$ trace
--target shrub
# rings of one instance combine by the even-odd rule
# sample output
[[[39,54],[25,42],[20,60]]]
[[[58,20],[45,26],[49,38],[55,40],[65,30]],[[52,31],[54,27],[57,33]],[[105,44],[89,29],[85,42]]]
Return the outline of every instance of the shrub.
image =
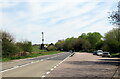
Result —
[[[32,50],[32,43],[28,41],[24,41],[21,47],[24,52],[30,52],[31,54]]]
[[[52,45],[46,48],[48,49],[46,50],[51,51],[55,51],[57,48],[53,45]]]
[[[13,36],[9,33],[8,32],[0,31],[0,35],[1,35],[0,39],[2,40],[2,56],[3,58],[10,57],[14,55],[19,52],[19,48],[17,47],[16,46],[14,42],[14,40]]]

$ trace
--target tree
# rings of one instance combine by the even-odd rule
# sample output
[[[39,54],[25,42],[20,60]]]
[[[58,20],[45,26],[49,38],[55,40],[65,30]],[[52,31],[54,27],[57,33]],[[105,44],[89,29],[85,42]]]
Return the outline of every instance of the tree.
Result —
[[[84,33],[80,36],[78,37],[84,39],[84,40],[88,40],[90,44],[91,47],[94,48],[95,48],[95,46],[97,43],[98,42],[101,40],[102,36],[100,33],[96,32],[92,33],[90,32],[86,34]]]
[[[91,45],[89,41],[87,40],[83,40],[82,44],[82,48],[84,51],[88,51],[91,47]]]
[[[119,52],[120,52],[120,40],[119,42],[120,38],[120,35],[119,37],[120,31],[119,32],[117,27],[116,29],[113,29],[106,33],[105,35],[105,39],[106,47],[105,47],[107,51],[114,52],[112,53]]]
[[[47,50],[50,51],[55,51],[57,49],[55,45],[52,43],[48,45]]]
[[[96,43],[98,44],[95,45],[95,49],[98,50],[100,49],[103,50],[103,48],[105,41],[102,40]]]
[[[16,46],[14,42],[14,40],[13,36],[9,33],[4,31],[0,31],[0,35],[1,35],[0,39],[2,40],[2,57],[5,58],[6,57],[10,57],[14,55],[19,52],[19,48],[17,47]]]
[[[57,50],[61,50],[62,51],[63,50],[63,46],[65,41],[63,40],[58,40],[58,43],[57,41],[55,45],[57,48]]]
[[[29,41],[25,41],[20,45],[22,45],[21,48],[22,48],[24,52],[30,52],[31,54],[32,50],[32,43]]]
[[[73,40],[73,47],[74,51],[78,51],[82,50],[82,46],[83,40],[79,38],[77,38]]]
[[[74,50],[73,46],[73,42],[74,38],[73,37],[71,38],[67,38],[64,43],[63,48],[65,51],[72,50]]]
[[[82,33],[81,36],[77,37],[80,38],[87,39],[87,34],[86,33]]]
[[[53,45],[49,46],[47,48],[48,51],[55,51],[57,48]]]
[[[112,24],[117,26],[117,28],[115,29],[113,29],[107,33],[106,33],[105,37],[106,45],[104,47],[105,49],[110,51],[111,52],[120,52],[120,2],[119,0],[118,4],[117,8],[118,6],[118,11],[113,11],[112,14],[111,12],[109,17],[108,17],[110,21],[111,24],[112,22]]]
[[[113,11],[112,14],[111,12],[109,17],[108,17],[110,21],[110,24],[111,22],[114,26],[114,24],[118,26],[119,29],[120,27],[120,0],[118,3],[118,11]]]

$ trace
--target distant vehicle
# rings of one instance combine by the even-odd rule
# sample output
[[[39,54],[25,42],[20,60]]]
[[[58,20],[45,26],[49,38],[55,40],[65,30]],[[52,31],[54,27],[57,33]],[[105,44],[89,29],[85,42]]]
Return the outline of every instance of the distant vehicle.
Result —
[[[94,50],[93,55],[97,55],[97,51],[95,51]]]
[[[102,57],[110,57],[110,53],[108,52],[103,52]]]
[[[97,54],[98,56],[102,56],[103,52],[102,50],[97,50]]]
[[[73,53],[73,51],[71,50],[68,51],[71,53]]]

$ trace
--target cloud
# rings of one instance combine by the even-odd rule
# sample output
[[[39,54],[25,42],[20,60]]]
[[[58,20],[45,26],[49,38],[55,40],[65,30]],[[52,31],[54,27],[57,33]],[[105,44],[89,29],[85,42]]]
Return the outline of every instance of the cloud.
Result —
[[[41,43],[41,32],[44,32],[45,34],[45,43],[51,43],[51,42],[55,43],[57,40],[62,39],[63,39],[74,36],[77,37],[82,33],[85,32],[85,33],[92,32],[96,31],[101,33],[103,35],[109,30],[113,28],[109,23],[108,19],[106,18],[109,16],[108,12],[116,9],[117,11],[117,1],[119,0],[109,0],[103,1],[105,0],[95,0],[91,1],[87,0],[45,0],[24,0],[14,0],[8,1],[10,0],[4,0],[2,3],[2,11],[0,11],[0,17],[2,17],[1,25],[0,24],[1,29],[4,29],[9,31],[15,35],[17,41],[21,41],[22,40],[27,39],[33,42],[34,43]]]

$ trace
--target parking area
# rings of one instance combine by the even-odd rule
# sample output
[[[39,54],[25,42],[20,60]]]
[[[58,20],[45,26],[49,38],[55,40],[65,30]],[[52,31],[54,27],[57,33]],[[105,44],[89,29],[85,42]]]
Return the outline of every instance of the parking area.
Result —
[[[79,77],[84,78],[92,78],[96,79],[99,78],[103,79],[101,78],[109,79],[116,78],[120,77],[119,75],[120,75],[118,70],[120,62],[119,63],[120,59],[120,58],[112,58],[97,56],[90,53],[83,53],[77,52],[79,53],[75,53],[75,55],[71,57],[70,57],[67,59],[62,63],[55,69],[52,71],[47,75],[45,76],[48,77],[77,77],[81,78]]]

